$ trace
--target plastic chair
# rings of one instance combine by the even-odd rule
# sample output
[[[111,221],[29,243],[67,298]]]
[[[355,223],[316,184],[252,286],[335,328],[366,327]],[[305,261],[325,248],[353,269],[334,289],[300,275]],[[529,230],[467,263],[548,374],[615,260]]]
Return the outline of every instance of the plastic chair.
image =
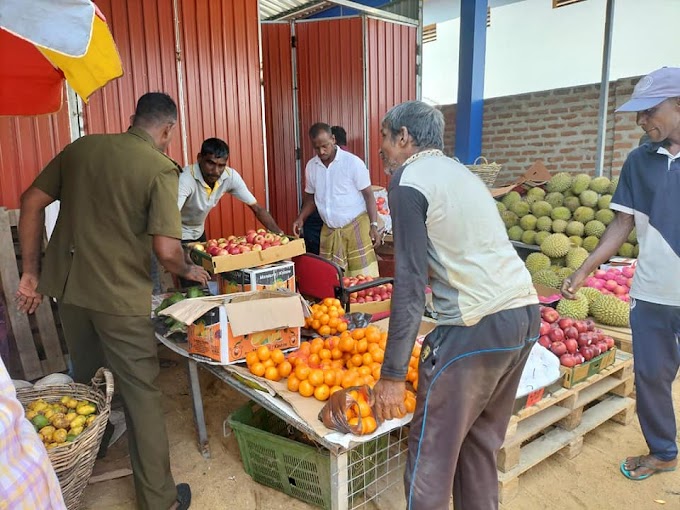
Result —
[[[349,312],[349,294],[393,282],[393,278],[376,278],[369,282],[353,286],[345,287],[343,283],[343,269],[333,262],[314,254],[306,253],[292,259],[295,265],[297,287],[300,294],[319,300],[324,298],[333,296],[341,301],[343,308]]]

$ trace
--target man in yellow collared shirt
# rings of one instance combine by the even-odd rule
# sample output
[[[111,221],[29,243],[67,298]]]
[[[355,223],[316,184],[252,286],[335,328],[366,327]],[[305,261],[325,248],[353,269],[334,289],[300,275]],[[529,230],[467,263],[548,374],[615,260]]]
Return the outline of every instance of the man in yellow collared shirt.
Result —
[[[236,170],[227,166],[227,162],[229,155],[229,148],[226,142],[217,138],[209,138],[204,141],[201,148],[201,152],[197,155],[197,162],[184,168],[179,180],[178,205],[181,213],[182,225],[182,242],[205,241],[204,224],[210,210],[218,204],[223,195],[229,193],[248,205],[262,225],[270,231],[280,234],[284,233],[266,209],[259,205],[240,175]],[[221,232],[222,235],[232,234],[229,232]]]

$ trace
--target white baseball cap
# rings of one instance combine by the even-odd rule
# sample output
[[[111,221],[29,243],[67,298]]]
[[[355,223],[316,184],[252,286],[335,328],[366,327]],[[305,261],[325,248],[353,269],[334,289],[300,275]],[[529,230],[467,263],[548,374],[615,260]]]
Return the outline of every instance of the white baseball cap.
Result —
[[[676,67],[663,67],[643,77],[636,85],[630,100],[625,103],[615,111],[620,112],[637,112],[646,110],[654,107],[667,99],[675,97],[680,97],[680,68]]]

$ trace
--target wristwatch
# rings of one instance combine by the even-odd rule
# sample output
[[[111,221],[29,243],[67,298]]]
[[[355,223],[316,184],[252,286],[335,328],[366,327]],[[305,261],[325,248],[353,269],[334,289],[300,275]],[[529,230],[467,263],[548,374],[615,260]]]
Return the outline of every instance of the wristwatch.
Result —
[[[378,223],[376,222],[371,222],[370,225],[372,227],[378,228],[376,227],[378,227]]]

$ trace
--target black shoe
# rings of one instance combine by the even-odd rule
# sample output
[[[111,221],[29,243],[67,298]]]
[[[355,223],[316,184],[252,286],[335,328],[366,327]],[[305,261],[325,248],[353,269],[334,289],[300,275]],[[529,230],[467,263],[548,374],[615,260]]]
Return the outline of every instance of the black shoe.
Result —
[[[185,510],[189,509],[191,502],[191,492],[190,485],[186,483],[181,483],[176,486],[177,490],[177,501],[178,503],[177,510]]]

